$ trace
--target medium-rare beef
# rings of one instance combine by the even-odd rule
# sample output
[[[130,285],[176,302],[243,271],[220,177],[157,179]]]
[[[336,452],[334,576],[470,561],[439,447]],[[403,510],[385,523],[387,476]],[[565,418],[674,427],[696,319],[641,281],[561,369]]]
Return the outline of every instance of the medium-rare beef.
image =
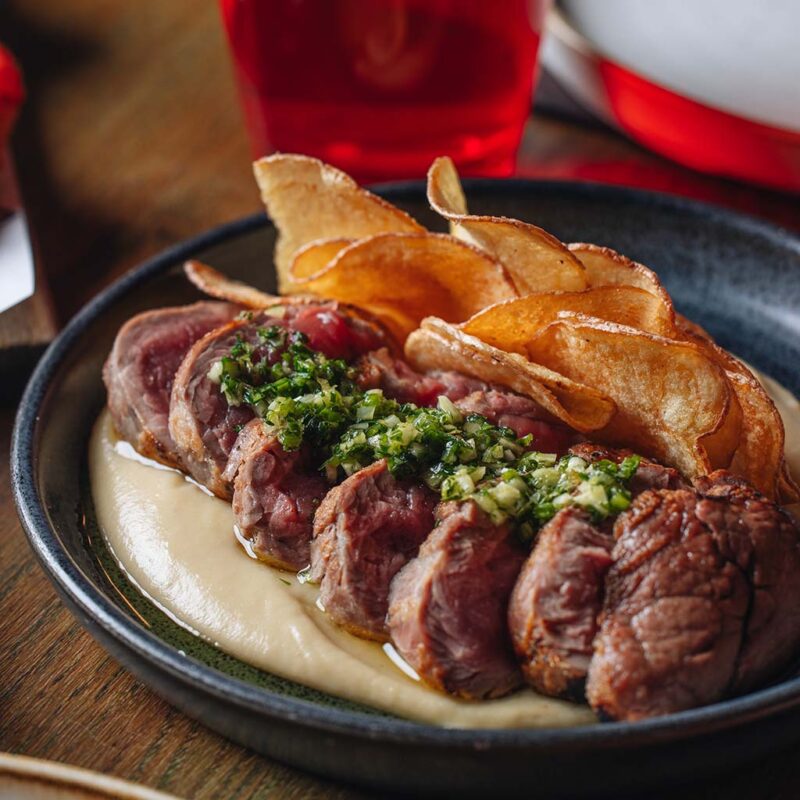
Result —
[[[206,335],[189,350],[176,375],[170,403],[169,429],[183,464],[193,478],[223,499],[232,499],[232,483],[221,476],[239,431],[254,415],[247,405],[229,405],[218,384],[209,374],[210,369],[240,341],[253,346],[253,361],[278,360],[281,351],[266,344],[258,331],[276,325],[300,331],[308,337],[308,346],[332,358],[352,358],[362,348],[371,348],[380,345],[380,334],[368,323],[346,316],[333,303],[318,305],[288,305],[283,316],[273,309],[236,320]]]
[[[718,471],[696,481],[696,488],[706,499],[697,504],[697,517],[715,533],[723,549],[730,551],[747,575],[753,591],[742,648],[739,654],[732,691],[737,692],[749,690],[770,677],[787,664],[800,648],[800,533],[793,518],[761,495],[744,481],[724,471]]]
[[[593,650],[592,646],[597,630],[597,617],[602,606],[605,575],[611,565],[612,537],[596,529],[585,511],[574,507],[563,509],[541,529],[534,548],[522,568],[511,595],[508,617],[512,641],[526,679],[536,690],[548,695],[582,700],[586,676]]]
[[[238,319],[207,334],[190,349],[176,374],[170,402],[169,429],[184,467],[192,477],[222,499],[232,500],[232,484],[222,474],[239,431],[254,417],[252,409],[245,405],[229,405],[217,382],[208,373],[221,358],[229,355],[233,347],[240,341],[255,345],[259,343],[258,329],[263,327],[265,321],[259,314],[251,320]]]
[[[482,382],[456,372],[439,372],[424,374],[416,372],[405,361],[393,357],[387,348],[382,348],[363,355],[357,364],[359,385],[362,390],[381,388],[386,396],[401,402],[409,402],[421,406],[435,406],[438,396],[444,395],[455,401],[468,393],[485,386]]]
[[[631,478],[629,485],[633,497],[648,489],[674,489],[685,488],[689,486],[677,470],[647,459],[642,458],[635,473]],[[632,450],[620,448],[612,448],[589,442],[583,442],[572,446],[569,450],[570,454],[577,456],[591,463],[601,460],[608,460],[618,464],[625,458],[634,454]]]
[[[383,346],[385,342],[383,333],[376,325],[346,312],[335,301],[321,304],[291,304],[286,306],[284,316],[278,320],[276,324],[285,324],[289,329],[301,332],[307,336],[309,348],[324,353],[328,358],[339,358],[351,361],[363,354]]]
[[[233,511],[239,537],[247,543],[257,557],[280,568],[298,570],[309,564],[313,516],[329,487],[312,462],[308,448],[286,453],[275,436],[268,432],[262,420],[254,418],[244,427],[237,439],[222,478],[233,483]]]
[[[724,515],[725,501],[706,499],[691,490],[649,490],[637,496],[629,510],[618,517],[614,530],[616,541],[612,554],[613,562],[606,579],[605,598],[585,691],[590,704],[600,715],[613,719],[632,720],[679,711],[719,700],[726,692],[734,677],[751,592],[737,549],[742,543],[729,540],[723,529],[713,530],[703,520],[713,511],[708,505],[719,506],[713,512]]]
[[[320,600],[327,613],[335,622],[360,636],[382,640],[387,638],[385,622],[390,582],[400,568],[416,555],[420,545],[433,527],[436,495],[421,484],[396,480],[389,471],[385,461],[381,460],[355,473],[326,495],[315,516],[310,579],[320,584]]]
[[[418,555],[398,573],[392,583],[387,621],[392,642],[400,654],[428,685],[463,698],[476,699],[499,697],[519,687],[522,677],[514,656],[507,625],[508,599],[526,554],[506,524],[496,526],[473,501],[442,503],[437,510],[438,523],[423,544]]]
[[[192,345],[209,331],[230,321],[239,310],[236,306],[218,302],[200,302],[191,305],[153,310],[139,314],[127,321],[118,333],[103,370],[103,378],[108,392],[108,406],[118,432],[142,454],[172,466],[181,466],[168,426],[169,402],[174,377],[186,353]]]
[[[520,438],[530,434],[534,437],[531,447],[541,452],[563,454],[576,438],[575,432],[568,428],[555,422],[533,399],[505,390],[496,388],[475,391],[456,401],[457,407],[466,414],[478,414],[485,417],[493,424],[508,427]]]

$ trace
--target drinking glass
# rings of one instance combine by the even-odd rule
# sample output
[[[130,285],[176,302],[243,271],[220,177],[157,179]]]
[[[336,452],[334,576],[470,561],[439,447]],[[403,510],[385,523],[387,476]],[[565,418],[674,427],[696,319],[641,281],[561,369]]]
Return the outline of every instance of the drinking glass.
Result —
[[[435,156],[450,155],[465,175],[508,175],[513,169],[515,156],[529,110],[542,23],[549,0],[219,0],[255,157],[276,151],[306,153],[334,164],[362,180],[422,176]]]

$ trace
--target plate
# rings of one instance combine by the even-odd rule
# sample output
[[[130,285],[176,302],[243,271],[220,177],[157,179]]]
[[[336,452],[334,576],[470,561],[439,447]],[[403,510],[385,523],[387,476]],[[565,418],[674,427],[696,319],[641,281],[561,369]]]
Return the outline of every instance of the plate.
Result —
[[[178,800],[172,795],[168,795],[141,785],[135,784],[92,771],[56,762],[5,753],[0,753],[0,798],[19,800]]]
[[[180,275],[180,264],[193,257],[269,291],[275,287],[270,261],[275,231],[261,214],[230,224],[177,246],[123,277],[88,304],[51,345],[31,378],[18,413],[12,448],[12,473],[18,510],[32,547],[67,606],[110,653],[169,702],[223,734],[270,757],[319,774],[383,790],[470,796],[530,794],[530,790],[584,797],[664,784],[755,758],[800,736],[800,678],[792,677],[751,695],[660,719],[577,728],[479,731],[443,729],[379,714],[258,671],[223,654],[176,626],[125,582],[93,525],[91,499],[86,490],[86,444],[92,423],[105,402],[100,369],[120,324],[142,309],[193,301],[199,296]],[[676,306],[744,358],[800,395],[800,239],[762,222],[705,205],[668,196],[594,184],[478,180],[465,182],[475,212],[507,215],[534,222],[566,241],[589,241],[612,247],[657,269],[675,298]],[[421,183],[387,185],[380,192],[435,230],[442,222],[428,211]]]

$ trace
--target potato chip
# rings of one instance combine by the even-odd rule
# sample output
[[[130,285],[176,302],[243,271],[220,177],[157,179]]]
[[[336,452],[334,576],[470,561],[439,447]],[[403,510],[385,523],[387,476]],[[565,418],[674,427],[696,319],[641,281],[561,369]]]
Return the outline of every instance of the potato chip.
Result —
[[[775,499],[781,496],[793,497],[791,477],[787,482],[784,472],[785,431],[782,419],[774,402],[758,379],[746,365],[730,353],[714,343],[701,328],[702,334],[697,333],[693,322],[687,326],[681,321],[681,332],[686,339],[695,343],[709,357],[724,369],[741,411],[740,431],[728,464],[714,465],[727,467],[731,472],[744,478],[767,497]]]
[[[278,278],[278,288],[283,292],[291,288],[288,272],[294,254],[303,246],[314,240],[337,238],[360,238],[386,232],[423,232],[423,228],[406,213],[361,187],[345,173],[316,159],[304,156],[277,154],[260,159],[253,164],[255,176],[267,213],[278,230],[274,259]]]
[[[587,243],[574,243],[568,245],[569,251],[579,259],[585,268],[589,286],[596,287],[608,285],[624,285],[635,286],[650,292],[661,299],[665,307],[674,312],[672,300],[655,272],[647,267],[632,260],[609,248]]]
[[[709,456],[702,444],[702,438],[716,432],[724,422],[730,403],[730,390],[723,370],[694,343],[675,341],[612,323],[562,311],[560,318],[541,331],[527,346],[530,359],[578,382],[598,389],[615,401],[618,411],[600,434],[601,440],[629,447],[676,467],[689,478],[707,474],[711,468]]]
[[[427,316],[437,316],[452,322],[461,322],[486,305],[517,296],[513,286],[501,264],[483,252],[450,236],[441,234],[393,234],[389,233],[359,240],[340,252],[327,268],[308,279],[297,283],[297,290],[348,303],[368,310],[385,324],[401,342]]]
[[[495,348],[440,319],[428,317],[407,339],[405,347],[406,358],[412,366],[422,371],[438,369],[456,370],[489,383],[500,384],[533,399],[555,418],[578,431],[589,432],[607,426],[615,411],[615,404],[600,392],[587,386],[579,384],[540,365],[531,363],[525,358]]]
[[[509,272],[520,295],[533,292],[572,291],[584,289],[588,285],[583,265],[559,240],[536,226],[512,219],[502,217],[469,215],[458,175],[451,158],[443,157],[435,160],[428,173],[428,200],[433,209],[449,220],[454,235],[481,248],[499,260]]]
[[[672,316],[660,300],[649,292],[633,286],[616,285],[600,287],[577,292],[538,293],[507,301],[485,308],[461,325],[464,332],[503,350],[526,354],[525,344],[544,327],[555,320],[562,311],[576,312],[668,337],[675,333]]]
[[[293,283],[307,279],[324,269],[335,257],[341,250],[353,243],[354,239],[338,239],[315,240],[302,247],[294,254],[289,271],[289,279]]]
[[[191,260],[184,263],[184,271],[190,282],[207,295],[253,309],[265,308],[283,302],[283,298],[268,294],[248,285],[230,278],[207,265],[195,260]]]

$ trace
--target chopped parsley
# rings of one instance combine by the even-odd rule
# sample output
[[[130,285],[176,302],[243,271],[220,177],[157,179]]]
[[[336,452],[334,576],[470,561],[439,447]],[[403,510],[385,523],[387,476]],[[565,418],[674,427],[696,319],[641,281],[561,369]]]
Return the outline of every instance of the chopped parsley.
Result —
[[[543,524],[565,506],[583,507],[597,523],[628,508],[632,499],[628,485],[640,462],[638,455],[625,458],[619,465],[607,460],[591,463],[570,454],[563,457],[531,450],[532,436],[517,438],[511,429],[494,425],[481,415],[463,413],[443,395],[435,408],[424,408],[385,397],[380,389],[362,391],[355,382],[355,370],[343,360],[330,358],[309,348],[305,335],[276,326],[257,329],[255,344],[238,338],[228,354],[213,365],[208,374],[231,405],[248,405],[271,427],[285,450],[295,450],[305,443],[316,452],[331,483],[383,458],[392,474],[399,478],[417,477],[445,500],[473,500],[498,524],[511,520],[523,539],[531,539]]]

